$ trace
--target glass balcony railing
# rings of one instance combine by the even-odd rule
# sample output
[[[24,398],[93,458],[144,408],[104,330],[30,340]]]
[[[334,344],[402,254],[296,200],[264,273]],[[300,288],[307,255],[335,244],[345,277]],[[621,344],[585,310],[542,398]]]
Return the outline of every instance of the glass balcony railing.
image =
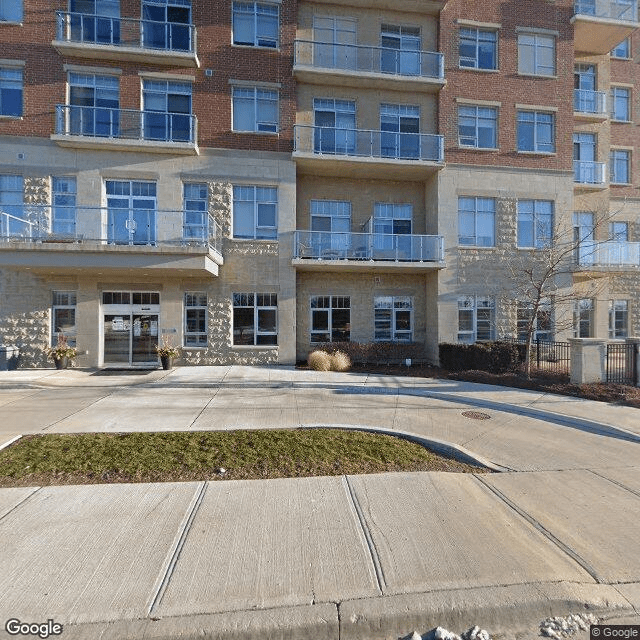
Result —
[[[616,241],[608,241],[600,243],[592,242],[580,247],[578,254],[578,263],[582,266],[625,267],[640,267],[640,243],[636,242]]]
[[[638,4],[637,0],[577,0],[574,5],[575,15],[631,22],[637,22],[638,16]]]
[[[574,89],[574,111],[579,113],[600,116],[607,116],[607,95],[605,92],[590,90]]]
[[[0,205],[0,242],[19,242],[40,243],[49,242],[112,245],[151,246],[164,248],[193,246],[211,249],[221,255],[222,233],[220,226],[212,216],[203,212],[154,209],[105,207],[101,208],[47,205],[25,205]],[[163,226],[181,230],[176,236],[158,237],[157,228],[160,219]],[[79,220],[88,229],[99,230],[94,233],[83,233],[78,228]]]
[[[103,107],[91,107],[71,105],[56,105],[56,114],[55,131],[56,135],[139,141],[159,141],[175,143],[195,143],[197,139],[197,121],[195,115],[189,114],[131,110]]]
[[[338,128],[307,125],[294,125],[294,151],[322,155],[421,161],[441,163],[444,161],[444,136],[429,134]]]
[[[592,185],[602,185],[606,184],[606,164],[604,163],[591,161],[576,161],[574,163],[574,182],[576,183]]]
[[[388,74],[397,76],[444,80],[444,57],[442,53],[414,50],[406,50],[350,44],[340,44],[301,40],[295,40],[295,65],[308,66],[320,69],[338,70],[357,73],[362,72]]]
[[[148,50],[192,53],[196,52],[196,30],[193,24],[165,22],[118,17],[110,17],[91,14],[56,11],[57,27],[57,40],[69,43],[103,45]]]
[[[429,235],[365,233],[349,232],[295,231],[294,258],[303,258],[323,260],[399,261],[410,262],[439,262],[443,260],[444,252],[443,237]]]

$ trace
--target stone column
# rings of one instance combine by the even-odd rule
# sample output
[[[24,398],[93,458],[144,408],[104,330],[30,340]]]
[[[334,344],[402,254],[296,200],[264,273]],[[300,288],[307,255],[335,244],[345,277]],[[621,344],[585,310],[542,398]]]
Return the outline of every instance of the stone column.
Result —
[[[569,342],[571,346],[571,383],[578,384],[606,381],[606,341],[601,339],[591,338],[569,338]]]
[[[631,337],[625,339],[626,344],[631,344],[636,345],[635,349],[636,357],[635,356],[636,374],[637,386],[640,386],[640,337]]]

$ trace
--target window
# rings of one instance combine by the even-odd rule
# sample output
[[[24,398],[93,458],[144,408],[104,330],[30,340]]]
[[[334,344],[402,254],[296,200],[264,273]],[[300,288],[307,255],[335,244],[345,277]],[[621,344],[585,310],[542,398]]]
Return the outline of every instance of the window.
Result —
[[[631,181],[630,175],[631,153],[629,150],[624,150],[616,149],[610,151],[610,182],[613,184],[629,184]]]
[[[628,300],[611,300],[609,303],[609,339],[619,339],[628,337]]]
[[[382,72],[409,75],[420,75],[421,46],[420,29],[415,27],[397,26],[381,24],[381,39],[380,66]]]
[[[493,298],[477,296],[466,296],[458,299],[458,342],[473,343],[479,340],[492,340],[494,336],[494,303]]]
[[[343,100],[314,98],[313,104],[314,108],[314,149],[315,153],[338,154],[349,154],[355,152],[355,102]]]
[[[112,45],[120,44],[120,0],[70,0],[69,6],[70,14],[70,40],[77,42],[81,42]]]
[[[409,296],[394,297],[390,296],[379,296],[374,298],[374,341],[411,342],[413,337],[412,329],[413,323],[413,298]]]
[[[69,236],[74,237],[76,233],[76,179],[72,177],[52,177],[52,232],[56,235]]]
[[[142,42],[144,47],[162,50],[181,51],[192,51],[191,32],[191,0],[144,0],[142,4]]]
[[[160,80],[145,80],[143,82],[143,105],[144,131],[145,139],[178,142],[194,142],[192,107],[192,85],[188,83]]]
[[[0,0],[0,22],[22,22],[23,16],[23,4],[22,0]]]
[[[527,111],[518,111],[517,118],[517,145],[518,151],[524,151],[550,153],[555,153],[555,137],[554,114],[545,112]]]
[[[459,57],[459,63],[460,67],[490,70],[496,70],[498,65],[497,46],[497,32],[475,28],[465,28],[460,28]]]
[[[458,241],[460,245],[490,247],[495,246],[495,199],[476,197],[459,197],[458,202]]]
[[[114,244],[145,245],[154,245],[156,240],[156,182],[106,180],[105,186],[107,205],[108,242]]]
[[[613,222],[609,224],[609,240],[617,242],[628,242],[629,238],[628,226],[628,222]]]
[[[496,108],[476,106],[464,106],[460,105],[458,108],[458,122],[459,142],[460,146],[466,146],[478,148],[488,148],[492,149],[497,148],[497,114],[498,112]]]
[[[208,223],[208,189],[206,183],[189,183],[183,185],[183,205],[184,209],[183,232],[183,239],[188,240],[192,239],[204,242],[207,241],[209,234]]]
[[[548,341],[553,341],[552,305],[548,300],[543,300],[540,304],[535,318],[533,322],[533,328],[532,337],[533,341],[539,340]],[[533,315],[533,303],[517,301],[517,335],[519,340],[526,340],[529,325]]]
[[[555,37],[551,35],[547,35],[528,33],[520,33],[518,36],[518,73],[525,74],[551,76],[555,75]]]
[[[310,300],[311,316],[311,325],[310,340],[311,344],[334,342],[350,342],[350,296],[312,296]]]
[[[347,201],[317,200],[312,200],[310,204],[311,220],[311,230],[316,231],[339,232],[350,232],[351,226],[351,202]]]
[[[313,57],[314,65],[318,67],[353,70],[357,68],[357,21],[351,18],[328,16],[317,16],[313,17]]]
[[[24,196],[24,182],[22,176],[12,175],[0,175],[0,237],[16,236],[31,237],[34,235],[34,231],[30,223],[26,220],[23,208]]]
[[[51,343],[56,344],[59,335],[65,336],[69,345],[75,347],[76,345],[76,292],[70,291],[53,291],[52,312],[52,326]]]
[[[594,305],[593,299],[580,299],[575,302],[574,311],[574,337],[587,338],[593,337]]]
[[[381,104],[380,108],[381,150],[382,157],[401,158],[420,158],[420,137],[419,133],[420,127],[420,109],[416,106],[385,104]]]
[[[631,57],[630,38],[626,38],[614,48],[611,52],[611,57],[618,59],[630,59]]]
[[[233,293],[233,345],[277,345],[277,295],[266,293]]]
[[[517,206],[518,218],[517,227],[518,247],[523,248],[541,248],[550,246],[552,238],[553,228],[553,211],[554,207],[552,201],[532,200],[519,200]]]
[[[23,112],[23,73],[22,69],[8,68],[0,68],[0,116],[20,117]]]
[[[277,235],[277,188],[273,187],[245,186],[233,186],[233,238],[256,239],[275,239]]]
[[[274,48],[278,48],[279,18],[279,9],[277,4],[253,2],[233,2],[233,44]]]
[[[253,87],[249,88],[233,87],[232,91],[233,109],[233,131],[239,131],[258,132],[277,133],[279,120],[278,115],[278,91]]]
[[[184,347],[207,347],[207,297],[206,293],[198,292],[186,292],[184,299]]]
[[[102,76],[90,74],[69,73],[69,121],[68,125],[70,134],[111,137],[119,137],[119,79],[114,76]]]
[[[630,107],[631,103],[631,93],[630,89],[622,87],[612,87],[611,92],[611,117],[613,121],[626,122],[631,121],[631,111]]]
[[[593,264],[596,258],[597,244],[594,239],[595,235],[595,231],[594,214],[590,212],[574,212],[573,220],[574,226],[574,241],[576,260],[581,265]]]
[[[403,235],[412,233],[412,220],[413,204],[383,203],[375,203],[374,208],[374,233],[381,234],[398,234]]]

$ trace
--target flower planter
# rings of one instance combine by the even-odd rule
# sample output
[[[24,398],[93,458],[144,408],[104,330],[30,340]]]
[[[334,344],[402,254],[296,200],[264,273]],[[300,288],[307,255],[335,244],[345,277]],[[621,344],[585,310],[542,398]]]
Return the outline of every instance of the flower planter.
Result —
[[[160,356],[161,363],[164,370],[168,370],[172,368],[173,358],[170,356]]]
[[[54,364],[56,368],[56,369],[60,370],[61,369],[67,369],[69,360],[67,356],[63,356],[58,358],[57,357],[53,357]]]

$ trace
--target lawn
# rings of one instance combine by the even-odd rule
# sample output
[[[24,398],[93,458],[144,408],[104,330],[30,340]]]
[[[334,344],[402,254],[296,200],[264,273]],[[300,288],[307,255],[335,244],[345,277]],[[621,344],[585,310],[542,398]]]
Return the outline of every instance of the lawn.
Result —
[[[256,479],[408,471],[481,472],[485,470],[437,454],[417,444],[393,436],[338,429],[296,429],[292,430],[253,430],[188,432],[53,434],[26,436],[0,452],[0,487],[133,482],[189,481],[231,479]]]

